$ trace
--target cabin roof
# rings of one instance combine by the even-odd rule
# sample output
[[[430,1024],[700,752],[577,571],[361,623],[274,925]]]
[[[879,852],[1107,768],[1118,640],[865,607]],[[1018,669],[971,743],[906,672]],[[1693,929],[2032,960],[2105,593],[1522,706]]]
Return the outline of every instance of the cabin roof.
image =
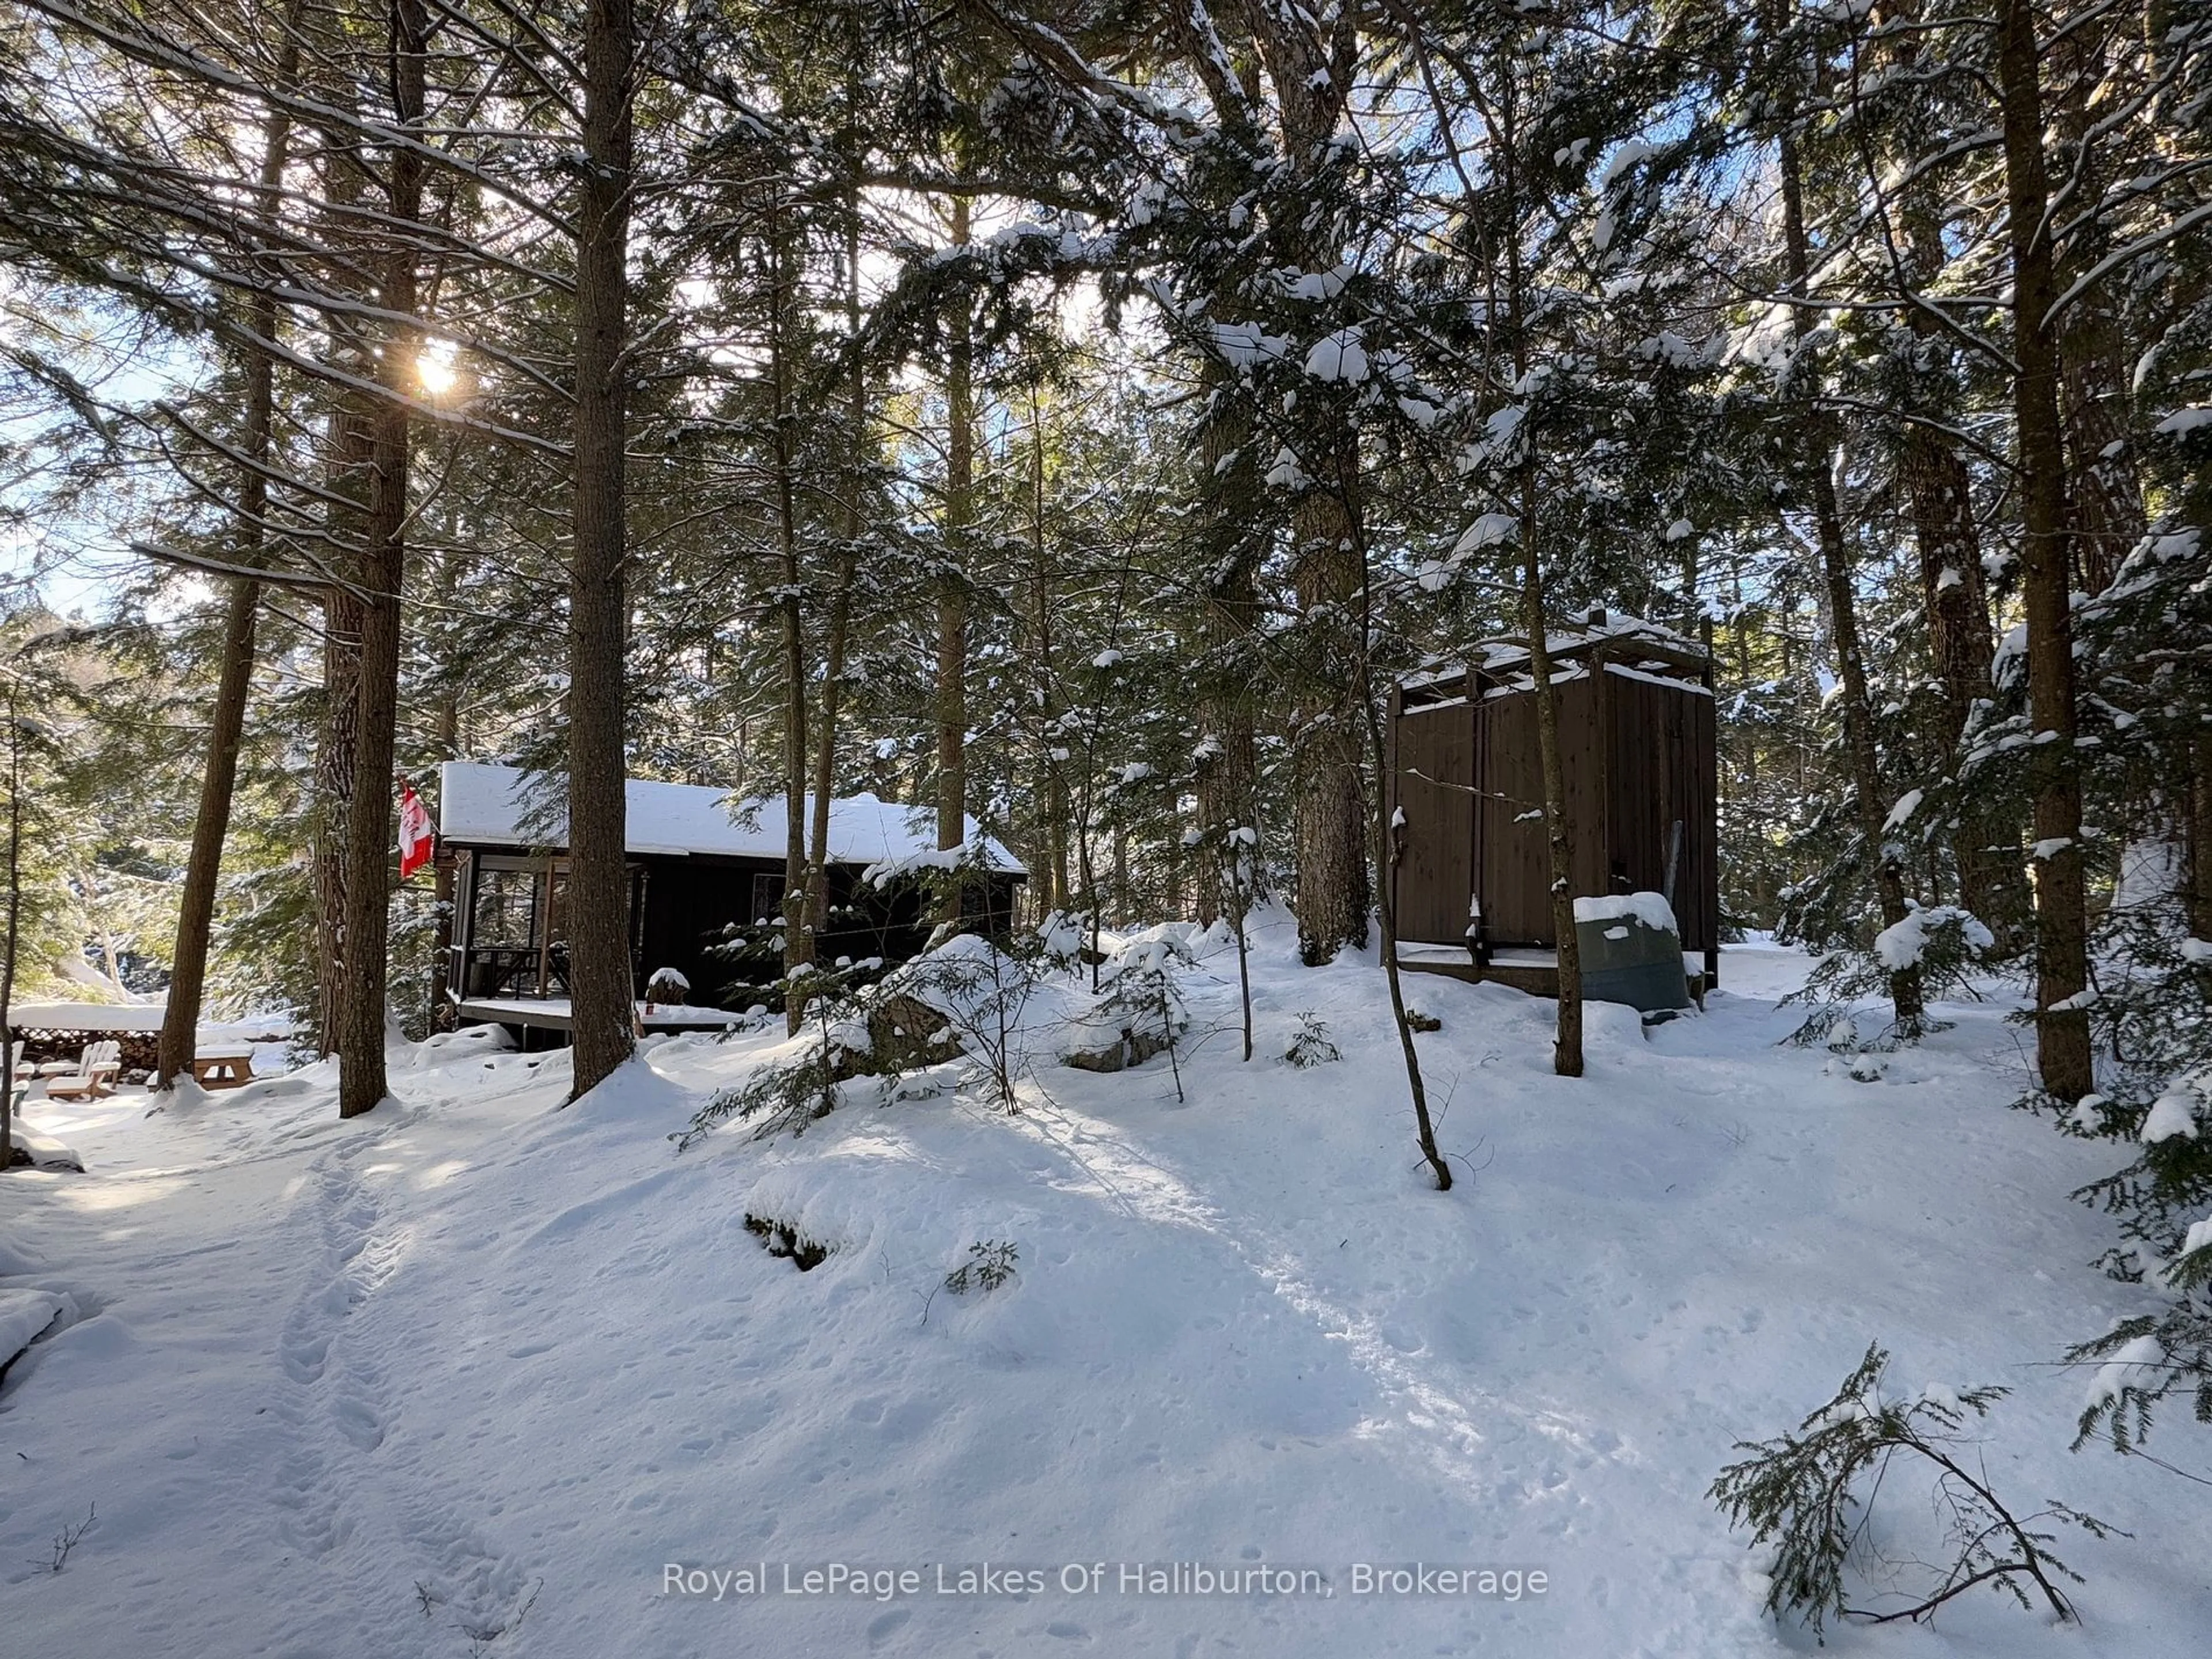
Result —
[[[1674,683],[1692,663],[1701,665],[1710,659],[1703,644],[1670,628],[1626,612],[1595,611],[1547,632],[1547,646],[1554,662],[1571,662],[1601,646],[1623,647],[1613,654],[1635,669],[1632,647],[1639,642],[1661,653],[1649,664],[1656,677]],[[1507,636],[1480,641],[1463,659],[1431,660],[1399,682],[1407,693],[1455,691],[1464,684],[1470,665],[1493,685],[1510,683],[1516,675],[1522,688],[1528,684],[1527,637]]]
[[[783,797],[749,801],[728,789],[631,778],[626,783],[626,845],[631,854],[674,856],[714,855],[781,860],[785,856]],[[565,809],[544,825],[529,810],[529,774],[517,768],[471,762],[445,762],[441,768],[439,811],[441,839],[479,846],[542,847],[566,844]],[[862,793],[831,801],[828,855],[832,863],[866,866],[928,855],[935,850],[934,815]],[[983,836],[973,817],[964,829],[970,843],[980,838],[991,868],[1022,875],[1025,869],[1000,842]]]

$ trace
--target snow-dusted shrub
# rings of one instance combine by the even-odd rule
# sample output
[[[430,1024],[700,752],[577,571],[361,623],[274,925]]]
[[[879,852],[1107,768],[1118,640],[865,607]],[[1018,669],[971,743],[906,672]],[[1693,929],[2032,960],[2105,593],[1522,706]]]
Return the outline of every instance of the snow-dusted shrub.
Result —
[[[2212,1425],[2212,1065],[2175,1078],[2147,1106],[2122,1097],[2088,1096],[2064,1121],[2081,1133],[2111,1133],[2132,1123],[2138,1152],[2135,1164],[2076,1194],[2118,1212],[2129,1247],[2108,1252],[2103,1264],[2115,1277],[2142,1283],[2166,1301],[2162,1308],[2121,1320],[2103,1334],[2069,1350],[2070,1360],[2100,1364],[2079,1423],[2075,1446],[2099,1437],[2124,1454],[2139,1449],[2159,1405],[2178,1392],[2191,1398],[2196,1420]]]
[[[2098,1263],[2115,1278],[2143,1285],[2162,1305],[2126,1319],[2069,1351],[2070,1359],[2099,1364],[2098,1382],[2082,1413],[2077,1444],[2098,1437],[2124,1453],[2139,1449],[2159,1405],[2176,1394],[2190,1400],[2197,1420],[2212,1425],[2212,942],[2194,938],[2171,891],[2124,902],[2124,890],[2101,926],[2090,1018],[2110,1059],[2100,1068],[2100,1091],[2057,1115],[2065,1133],[2116,1142],[2130,1155],[2125,1166],[2081,1189],[2075,1196],[2115,1216],[2121,1240]]]
[[[1190,1024],[1188,1008],[1171,970],[1193,963],[1184,924],[1171,924],[1129,941],[1103,964],[1111,975],[1093,1004],[1075,1024],[1063,1056],[1065,1063],[1085,1070],[1110,1073],[1137,1066],[1158,1054],[1166,1053],[1176,1073],[1178,1099],[1182,1096],[1177,1041]]]
[[[1010,1112],[1018,1110],[1018,1085],[1027,1067],[1027,1052],[1022,1032],[1023,1013],[1040,980],[1037,962],[1032,955],[1017,955],[976,934],[958,934],[892,971],[875,990],[876,999],[899,998],[933,1012],[962,1051],[981,1069],[996,1099]]]
[[[758,1120],[755,1138],[764,1139],[787,1129],[795,1135],[841,1103],[841,1086],[849,1079],[884,1070],[875,1058],[855,981],[875,965],[841,960],[835,964],[802,963],[784,981],[787,994],[805,1010],[806,1024],[783,1052],[767,1060],[742,1084],[719,1091],[696,1112],[686,1130],[672,1137],[681,1152],[728,1119]]]
[[[771,1257],[791,1260],[799,1271],[806,1273],[820,1264],[832,1253],[830,1248],[800,1234],[791,1224],[747,1212],[742,1221],[746,1230],[762,1241]]]
[[[2098,1054],[2097,1092],[2053,1111],[2063,1133],[2114,1141],[2127,1163],[2075,1195],[2113,1217],[2121,1239],[2100,1262],[2113,1277],[2143,1285],[2156,1304],[2070,1351],[2070,1358],[2100,1365],[2081,1423],[2081,1438],[2101,1437],[2123,1453],[2139,1449],[2158,1403],[2175,1395],[2191,1400],[2198,1420],[2212,1424],[2212,1268],[2204,1224],[2212,1218],[2212,903],[2203,885],[2205,847],[2186,848],[2191,787],[2202,787],[2207,709],[2212,708],[2212,584],[2204,580],[2209,489],[2201,434],[2189,442],[2152,447],[2145,459],[2170,470],[2172,516],[2152,525],[2107,586],[2077,611],[2077,657],[2084,671],[2076,747],[2097,757],[2083,771],[2085,820],[2083,854],[2112,884],[2112,902],[2093,922],[2091,990],[2075,1003],[2086,1010]],[[2055,1103],[2034,1094],[2021,1103],[2040,1110]]]
[[[1784,1005],[1806,1005],[1811,1011],[1790,1040],[1802,1045],[1821,1043],[1838,1048],[1832,1036],[1847,1021],[1852,1028],[1857,1050],[1883,1052],[1942,1026],[1924,1018],[1908,1030],[1891,1023],[1869,1039],[1850,1013],[1856,1003],[1890,994],[1893,975],[1917,967],[1924,995],[1932,1001],[1946,995],[1975,997],[1970,976],[1986,964],[1996,941],[1989,928],[1970,912],[1955,905],[1922,906],[1910,901],[1905,918],[1877,934],[1869,951],[1847,946],[1829,952],[1813,970],[1805,986],[1784,999]]]
[[[1942,1605],[1977,1585],[1987,1584],[2032,1609],[2038,1596],[2061,1621],[2076,1617],[2057,1581],[2083,1582],[2051,1553],[2051,1522],[2075,1525],[2100,1538],[2111,1530],[2098,1520],[2052,1500],[2034,1514],[2018,1518],[1996,1498],[1965,1429],[2008,1391],[1995,1386],[1960,1391],[1933,1386],[1911,1401],[1885,1400],[1881,1390],[1888,1353],[1873,1345],[1833,1399],[1789,1433],[1770,1441],[1737,1443],[1750,1456],[1723,1469],[1708,1492],[1734,1524],[1751,1528],[1754,1546],[1774,1549],[1765,1609],[1774,1617],[1798,1616],[1820,1637],[1831,1617],[1877,1622],[1925,1620]],[[1942,1540],[1934,1554],[1889,1554],[1876,1533],[1871,1505],[1915,1463],[1931,1480],[1930,1503]],[[1846,1571],[1878,1581],[1894,1607],[1854,1607],[1847,1595]]]
[[[764,1061],[742,1084],[719,1090],[697,1110],[684,1130],[671,1136],[679,1152],[686,1150],[730,1119],[756,1122],[755,1139],[766,1139],[787,1129],[795,1135],[836,1108],[838,1079],[830,1058],[821,1044],[810,1042],[796,1057]]]
[[[1035,933],[1037,954],[1042,965],[1049,971],[1071,972],[1084,960],[1085,937],[1082,920],[1062,910],[1054,910],[1040,923]]]
[[[1329,1036],[1328,1026],[1314,1011],[1307,1010],[1297,1013],[1298,1026],[1283,1057],[1294,1068],[1304,1069],[1341,1060],[1343,1054]]]
[[[1008,1241],[980,1241],[970,1245],[969,1260],[947,1274],[943,1288],[956,1295],[965,1295],[970,1291],[994,1291],[1016,1277],[1018,1246]]]

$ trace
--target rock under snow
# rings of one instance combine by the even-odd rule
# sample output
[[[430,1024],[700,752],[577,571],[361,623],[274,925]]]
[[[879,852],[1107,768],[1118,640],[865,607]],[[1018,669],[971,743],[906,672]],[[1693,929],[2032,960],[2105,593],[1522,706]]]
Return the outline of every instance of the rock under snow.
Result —
[[[62,1314],[70,1304],[67,1297],[49,1291],[28,1289],[0,1289],[0,1372],[4,1372],[15,1358]]]
[[[11,1120],[13,1160],[17,1165],[27,1164],[41,1170],[62,1170],[82,1172],[86,1167],[78,1152],[58,1139],[30,1127],[20,1116]]]

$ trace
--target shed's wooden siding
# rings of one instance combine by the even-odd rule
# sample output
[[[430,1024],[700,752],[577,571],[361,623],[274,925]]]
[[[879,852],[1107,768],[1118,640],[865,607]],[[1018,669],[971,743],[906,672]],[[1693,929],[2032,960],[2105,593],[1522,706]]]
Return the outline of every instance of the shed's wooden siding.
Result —
[[[1476,770],[1474,747],[1474,727],[1462,700],[1438,707],[1406,710],[1397,717],[1395,810],[1404,813],[1403,856],[1395,876],[1398,936],[1414,942],[1455,943],[1463,939],[1468,923],[1468,897],[1473,890]]]
[[[1482,758],[1477,888],[1490,941],[1499,945],[1552,945],[1549,850],[1541,818],[1526,815],[1540,811],[1544,793],[1534,694],[1486,696],[1477,708],[1475,745]],[[1578,895],[1606,891],[1605,768],[1595,685],[1585,676],[1556,686],[1573,891]]]
[[[1478,678],[1474,696],[1407,707],[1394,694],[1389,770],[1390,802],[1407,819],[1395,888],[1399,937],[1409,942],[1455,945],[1465,938],[1470,896],[1480,900],[1490,943],[1504,946],[1553,947],[1548,848],[1538,809],[1543,795],[1534,695],[1525,691],[1482,696]],[[1571,890],[1577,896],[1665,889],[1671,828],[1679,817],[1683,826],[1674,901],[1686,951],[1709,950],[1718,943],[1715,704],[1708,689],[1690,679],[1676,684],[1637,672],[1613,672],[1601,647],[1555,682],[1571,842]],[[1669,658],[1676,673],[1692,669],[1690,659]]]
[[[1684,825],[1673,902],[1685,951],[1701,951],[1717,941],[1717,873],[1716,866],[1714,782],[1716,775],[1714,699],[1709,695],[1608,672],[1604,681],[1608,695],[1612,774],[1607,801],[1613,825],[1611,890],[1665,891],[1668,855],[1674,822]]]

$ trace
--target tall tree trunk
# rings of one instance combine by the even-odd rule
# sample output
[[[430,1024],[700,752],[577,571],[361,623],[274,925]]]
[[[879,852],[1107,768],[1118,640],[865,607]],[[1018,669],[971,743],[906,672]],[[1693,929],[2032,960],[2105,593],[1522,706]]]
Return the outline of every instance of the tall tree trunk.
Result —
[[[1973,709],[1992,697],[1991,646],[1987,595],[1968,471],[1954,444],[1942,434],[1915,424],[1905,436],[1898,464],[1913,525],[1933,668],[1943,704],[1942,748],[1957,757]],[[2018,854],[2018,826],[2001,811],[1978,810],[1970,803],[1961,817],[1953,849],[1962,903],[2009,945],[2022,928],[2026,909]]]
[[[835,572],[824,649],[824,678],[819,701],[818,746],[813,758],[811,845],[806,867],[807,886],[806,926],[811,936],[827,927],[829,844],[843,675],[848,653],[852,591],[856,575],[856,556],[849,549],[839,555]]]
[[[807,926],[817,934],[827,926],[829,843],[841,703],[860,540],[865,530],[864,499],[867,481],[867,408],[866,369],[861,341],[862,313],[860,284],[860,204],[856,184],[848,194],[845,248],[847,345],[851,356],[847,380],[848,426],[843,529],[846,544],[836,558],[825,645],[824,678],[820,699],[818,744],[813,776],[811,842],[808,863]],[[857,178],[858,159],[852,162]]]
[[[1308,464],[1316,481],[1294,509],[1295,589],[1304,624],[1319,635],[1309,665],[1316,678],[1300,698],[1297,751],[1297,909],[1301,961],[1310,966],[1326,963],[1347,945],[1365,946],[1371,897],[1367,852],[1368,824],[1360,730],[1365,718],[1364,657],[1346,621],[1364,589],[1358,434],[1348,419],[1323,401],[1310,417]],[[1358,50],[1358,9],[1345,5],[1320,18],[1299,7],[1249,7],[1243,16],[1276,94],[1286,163],[1298,178],[1319,185],[1338,161],[1333,143],[1345,114]],[[1330,268],[1342,257],[1317,221],[1291,236],[1292,262],[1309,270]]]
[[[938,580],[935,694],[938,846],[941,850],[958,848],[964,842],[967,807],[965,735],[967,725],[965,684],[968,641],[967,564],[974,514],[974,419],[973,351],[965,295],[947,356],[947,472],[943,517],[945,568]],[[966,246],[970,233],[970,208],[965,198],[953,198],[951,232],[955,246]],[[963,909],[960,886],[949,883],[942,921],[957,922]]]
[[[1218,386],[1200,434],[1203,525],[1199,551],[1206,562],[1203,647],[1207,664],[1199,687],[1200,757],[1194,781],[1197,825],[1203,843],[1212,850],[1197,872],[1197,918],[1208,925],[1237,906],[1238,896],[1228,890],[1237,869],[1229,840],[1239,828],[1256,829],[1256,726],[1249,664],[1238,659],[1257,625],[1258,613],[1252,507],[1251,420],[1231,387]]]
[[[1365,689],[1348,635],[1348,606],[1359,591],[1356,439],[1348,432],[1332,431],[1316,485],[1304,496],[1292,514],[1297,551],[1294,578],[1302,616],[1317,635],[1297,744],[1298,789],[1295,817],[1297,848],[1297,913],[1300,959],[1308,966],[1325,965],[1346,945],[1363,949],[1368,942],[1370,895],[1367,859],[1367,819],[1358,725]]]
[[[372,493],[377,397],[357,383],[331,391],[323,457],[325,502],[323,528],[337,583],[322,594],[321,708],[309,802],[317,987],[312,1027],[319,1056],[336,1055],[349,984],[345,932],[348,828],[357,778],[363,568]],[[376,255],[367,198],[377,181],[374,161],[350,125],[332,125],[314,129],[314,171],[323,187],[319,215],[328,245],[346,252],[356,273],[372,270]],[[316,94],[347,112],[356,109],[364,88],[334,67],[348,59],[349,19],[342,13],[303,10],[300,15]],[[379,372],[374,325],[357,317],[324,313],[325,349],[357,382],[374,381]],[[373,283],[351,274],[358,300],[373,301]]]
[[[1942,324],[1920,305],[1905,312],[1913,343],[1901,394],[1901,412],[1907,417],[1896,459],[1898,483],[1905,496],[1915,538],[1931,663],[1944,710],[1938,740],[1947,765],[1958,765],[1965,732],[1976,708],[1992,697],[1990,606],[1969,473],[1956,438],[1934,423],[1952,417],[1960,403],[1957,370]],[[2007,955],[2024,945],[2027,905],[2018,822],[1999,808],[1984,807],[1971,797],[1960,815],[1951,848],[1961,902],[1991,928]],[[1951,259],[1943,235],[1942,195],[1930,181],[1910,177],[1896,191],[1899,296],[1931,291]],[[1881,55],[1883,71],[1910,78],[1922,74],[1925,53],[1916,0],[1907,0]],[[1870,178],[1879,178],[1879,161],[1869,142],[1863,150]],[[1929,848],[1929,861],[1940,868],[1939,848]]]
[[[568,655],[569,869],[568,915],[573,1031],[573,1100],[605,1081],[634,1054],[635,988],[629,948],[629,879],[627,864],[624,650],[626,626],[627,255],[633,150],[632,78],[637,44],[633,0],[588,0],[584,22],[585,167],[578,215],[573,530]]]
[[[321,1055],[334,1054],[347,994],[345,839],[357,778],[362,605],[352,586],[328,590],[323,604],[322,714],[314,767],[313,874],[317,917],[318,1000],[316,1036]],[[344,495],[359,488],[368,464],[371,416],[358,398],[343,398],[331,422],[333,454],[328,469],[333,495]],[[328,516],[329,528],[356,544],[365,514],[334,506]],[[338,551],[336,559],[359,577],[362,563],[357,550]]]
[[[2191,933],[2197,939],[2212,941],[2212,737],[2199,737],[2192,746],[2186,827],[2190,878],[2186,906]]]
[[[1573,825],[1567,809],[1556,688],[1547,641],[1547,619],[1539,529],[1537,490],[1533,458],[1523,468],[1521,513],[1522,625],[1528,635],[1541,776],[1553,928],[1555,935],[1558,988],[1553,1071],[1562,1077],[1583,1075],[1583,1000],[1573,883]]]
[[[805,628],[794,475],[793,424],[797,417],[792,399],[787,332],[795,319],[782,215],[780,207],[770,215],[771,311],[769,343],[781,597],[778,605],[781,637],[786,827],[784,890],[781,912],[785,925],[783,957],[787,1030],[795,1036],[805,1014],[806,1000],[797,988],[803,971],[815,958],[807,901],[806,813],[808,720]]]
[[[210,713],[209,744],[180,902],[170,981],[158,1043],[154,1088],[165,1091],[194,1059],[221,860],[232,807],[240,747],[253,665],[259,600],[258,583],[238,578],[230,584],[216,695]],[[244,356],[245,417],[239,481],[235,559],[241,567],[254,568],[262,557],[274,417],[273,364],[267,351],[249,348]],[[273,110],[264,121],[256,206],[265,224],[274,226],[291,134],[289,116]],[[276,79],[287,88],[297,79],[299,0],[286,6]],[[258,338],[274,343],[280,323],[274,294],[263,289],[248,301],[249,327]]]
[[[434,1033],[452,1029],[455,1021],[449,995],[457,890],[455,859],[441,848],[433,866],[434,908],[437,921],[425,1030]],[[442,760],[459,759],[459,690],[449,685],[439,701],[437,714],[438,753]]]
[[[1521,552],[1522,621],[1526,633],[1536,720],[1550,903],[1558,982],[1554,1055],[1555,1075],[1580,1078],[1584,1071],[1579,939],[1574,913],[1574,833],[1566,800],[1557,696],[1549,645],[1534,426],[1523,416],[1517,431],[1523,453],[1519,471],[1518,539]],[[1528,384],[1531,368],[1527,286],[1519,231],[1517,106],[1509,76],[1500,111],[1502,171],[1509,215],[1505,233],[1506,306],[1516,386]]]
[[[1031,440],[1030,516],[1030,608],[1028,659],[1036,678],[1036,717],[1040,726],[1038,768],[1036,787],[1042,820],[1037,869],[1033,871],[1031,884],[1037,921],[1063,908],[1069,901],[1067,829],[1068,806],[1064,758],[1066,753],[1059,724],[1061,714],[1054,657],[1053,598],[1046,530],[1046,477],[1044,424],[1041,401],[1034,381],[1030,388]]]
[[[254,663],[259,587],[254,580],[234,579],[226,609],[221,670],[210,722],[208,750],[193,826],[153,1085],[157,1091],[168,1089],[179,1073],[188,1070],[195,1054],[222,849],[231,811],[244,720]],[[258,558],[258,533],[248,545],[243,534],[238,556],[244,563]],[[265,484],[258,507],[242,491],[242,509],[257,519],[265,506]]]
[[[14,1167],[13,1118],[15,1078],[12,1016],[12,1001],[21,933],[21,789],[23,731],[21,725],[20,690],[13,675],[5,678],[5,738],[8,764],[8,843],[5,938],[0,940],[0,1173]]]
[[[2108,301],[2086,299],[2065,331],[2062,352],[2064,428],[2075,529],[2075,577],[2081,591],[2094,596],[2110,587],[2127,555],[2144,537],[2148,521],[2130,451],[2126,343]]]
[[[2031,0],[2007,0],[2000,22],[1997,61],[2013,275],[2015,416],[2023,520],[2023,558],[2030,712],[2035,729],[2033,823],[2036,872],[2038,1051],[2044,1088],[2059,1100],[2075,1101],[2093,1088],[2094,1070],[2087,1013],[2069,1006],[2087,986],[2087,925],[2073,641],[2064,443],[2058,404],[2058,360],[2049,313],[2056,298],[2038,45]]]
[[[337,1040],[340,1065],[339,1115],[345,1119],[373,1110],[388,1094],[386,1057],[393,773],[409,498],[410,416],[402,398],[410,396],[419,339],[411,325],[401,321],[386,327],[378,374],[386,393],[374,417],[368,524],[362,568],[362,588],[356,786],[347,817],[343,941],[347,976]],[[404,318],[417,307],[417,251],[404,228],[421,216],[424,164],[413,150],[394,148],[389,159],[387,206],[394,241],[385,255],[379,302]],[[395,0],[391,13],[391,82],[395,120],[404,127],[418,126],[424,116],[428,22],[422,0]]]
[[[2073,581],[2080,591],[2094,597],[2110,586],[2125,557],[2148,531],[2148,519],[2130,449],[2130,343],[2110,286],[2102,283],[2075,301],[2057,334],[2058,386],[2072,518]],[[2071,151],[2075,202],[2099,203],[2114,185],[2113,153],[2101,143],[2091,101],[2107,82],[2114,40],[2125,33],[2118,16],[2084,19],[2052,42],[2047,54],[2057,106],[2048,116],[2063,155]],[[2064,289],[2112,252],[2115,239],[2102,216],[2077,213],[2069,228],[2062,268],[2053,268],[2054,288]]]
[[[1892,799],[1882,775],[1857,620],[1854,574],[1831,469],[1837,441],[1832,420],[1808,402],[1802,420],[1812,463],[1808,470],[1815,527],[1841,684],[1840,701],[1857,822],[1868,868],[1885,927],[1903,921],[1908,913],[1903,875],[1888,846],[1885,824]],[[1779,146],[1789,291],[1802,301],[1808,292],[1810,259],[1803,205],[1802,170],[1795,139],[1785,131]],[[1925,1014],[1920,974],[1917,963],[1891,973],[1889,981],[1896,1024],[1904,1034],[1917,1034]],[[1793,332],[1802,343],[1815,324],[1810,307],[1801,303],[1792,307]]]

